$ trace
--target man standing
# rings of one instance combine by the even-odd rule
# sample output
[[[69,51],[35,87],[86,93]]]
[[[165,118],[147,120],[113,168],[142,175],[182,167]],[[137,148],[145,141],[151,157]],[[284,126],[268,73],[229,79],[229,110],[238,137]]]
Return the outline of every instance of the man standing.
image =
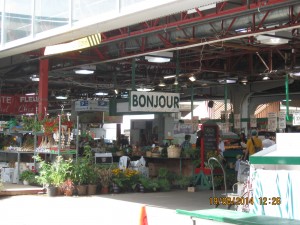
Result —
[[[245,160],[249,160],[249,156],[253,155],[254,154],[258,151],[262,149],[262,143],[261,139],[258,138],[258,134],[256,130],[252,130],[251,132],[251,136],[247,141],[246,148],[244,154],[245,152],[243,159]]]
[[[265,138],[262,142],[263,148],[267,148],[275,144],[275,142],[274,141],[270,139],[270,135],[271,134],[267,133],[265,134]]]

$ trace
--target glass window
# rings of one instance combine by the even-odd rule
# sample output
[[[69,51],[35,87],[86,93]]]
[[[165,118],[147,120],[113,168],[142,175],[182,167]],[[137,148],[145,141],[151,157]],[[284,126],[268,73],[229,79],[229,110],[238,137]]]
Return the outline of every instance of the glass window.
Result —
[[[99,17],[104,15],[114,13],[112,12],[118,13],[118,0],[73,0],[73,16],[72,21],[75,22],[88,19],[92,17],[98,16]]]
[[[5,24],[6,42],[8,42],[23,38],[31,35],[31,30],[32,18],[31,14],[32,8],[32,4],[33,4],[32,0],[7,0],[4,7],[5,13],[4,20]]]
[[[35,27],[36,33],[39,33],[54,29],[60,27],[64,26],[69,24],[69,12],[70,8],[69,5],[69,1],[65,0],[36,0],[35,11]]]

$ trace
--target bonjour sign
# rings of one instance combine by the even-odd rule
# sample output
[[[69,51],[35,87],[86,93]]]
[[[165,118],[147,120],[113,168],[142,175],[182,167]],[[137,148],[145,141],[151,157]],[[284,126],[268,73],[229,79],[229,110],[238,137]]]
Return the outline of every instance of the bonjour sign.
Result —
[[[130,94],[130,110],[133,111],[155,112],[179,112],[179,107],[180,97],[179,93],[175,93],[153,92],[146,92],[132,91]]]

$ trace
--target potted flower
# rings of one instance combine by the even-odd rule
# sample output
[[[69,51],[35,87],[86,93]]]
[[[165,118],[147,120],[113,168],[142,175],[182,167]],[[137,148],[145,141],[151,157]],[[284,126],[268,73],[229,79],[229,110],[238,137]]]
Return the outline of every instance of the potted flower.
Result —
[[[35,183],[35,178],[36,174],[35,171],[30,170],[27,170],[23,171],[20,175],[20,179],[22,180],[24,185],[28,185],[34,183]]]
[[[75,189],[75,187],[73,181],[69,178],[61,185],[61,189],[65,196],[72,196]]]

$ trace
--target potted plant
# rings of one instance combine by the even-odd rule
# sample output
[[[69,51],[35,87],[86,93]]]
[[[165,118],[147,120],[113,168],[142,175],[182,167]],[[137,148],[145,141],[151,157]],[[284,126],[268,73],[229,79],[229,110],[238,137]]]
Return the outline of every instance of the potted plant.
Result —
[[[57,156],[54,162],[52,163],[46,162],[43,160],[38,156],[36,156],[36,161],[40,163],[39,173],[36,177],[38,183],[42,185],[43,185],[43,187],[47,188],[47,192],[49,196],[52,196],[57,194],[57,190],[63,183],[65,181],[70,177],[72,169],[72,161],[71,159],[67,160],[63,160],[62,156]]]
[[[20,179],[22,180],[24,185],[28,185],[34,183],[35,183],[36,180],[35,179],[36,174],[35,171],[30,170],[27,170],[23,171],[20,175]]]
[[[97,173],[99,177],[101,185],[101,193],[105,194],[108,193],[109,187],[112,181],[111,182],[112,174],[112,170],[109,168],[102,167],[97,169]]]
[[[55,196],[56,194],[56,188],[53,184],[52,170],[52,166],[51,164],[46,162],[39,157],[41,156],[35,156],[36,162],[38,162],[40,163],[39,172],[37,176],[36,177],[37,183],[41,185],[48,190],[47,191],[48,196]]]
[[[61,186],[61,190],[62,190],[65,196],[72,196],[75,189],[75,187],[73,182],[69,177]]]
[[[88,180],[87,193],[88,195],[92,195],[96,194],[97,187],[97,183],[99,179],[98,180],[98,175],[97,173],[95,164],[90,164],[88,168]]]
[[[89,173],[89,166],[84,159],[80,158],[79,158],[77,162],[74,164],[72,174],[72,179],[74,183],[76,186],[77,194],[80,195],[86,195],[87,193],[87,188]]]

